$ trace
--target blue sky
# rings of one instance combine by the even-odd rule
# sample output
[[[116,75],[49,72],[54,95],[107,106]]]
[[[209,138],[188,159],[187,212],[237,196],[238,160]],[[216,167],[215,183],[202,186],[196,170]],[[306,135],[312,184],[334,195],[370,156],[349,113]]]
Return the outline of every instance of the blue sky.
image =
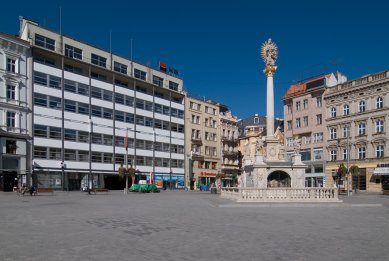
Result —
[[[178,69],[184,81],[185,87],[191,96],[215,100],[227,105],[236,116],[243,118],[257,113],[266,115],[266,79],[263,73],[264,64],[260,57],[260,45],[270,37],[275,41],[279,49],[278,70],[274,78],[275,94],[275,117],[283,117],[282,98],[288,88],[298,80],[324,73],[340,71],[350,79],[389,69],[389,36],[388,32],[389,18],[387,12],[389,4],[377,0],[365,1],[249,1],[245,0],[235,1],[185,1],[167,0],[127,1],[111,0],[101,4],[97,1],[28,1],[20,0],[2,2],[2,14],[0,18],[0,31],[15,35],[19,28],[18,16],[20,15],[33,20],[55,31],[59,31],[59,6],[62,10],[62,30],[64,34],[104,49],[109,50],[110,44],[109,36],[112,31],[112,51],[120,55],[130,56],[131,39],[133,39],[133,57],[136,61],[156,67],[159,61],[164,61],[168,66]]]

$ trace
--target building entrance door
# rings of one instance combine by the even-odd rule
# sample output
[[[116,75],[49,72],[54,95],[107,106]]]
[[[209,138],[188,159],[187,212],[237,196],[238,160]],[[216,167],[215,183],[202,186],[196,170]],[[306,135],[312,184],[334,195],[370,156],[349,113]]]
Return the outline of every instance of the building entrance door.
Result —
[[[17,186],[17,177],[16,172],[3,172],[3,173],[0,178],[1,185],[0,185],[2,189],[4,192],[8,192],[13,191],[13,187],[16,186]]]
[[[366,190],[366,169],[360,169],[360,170],[359,174],[352,177],[352,179],[353,189],[364,190]]]

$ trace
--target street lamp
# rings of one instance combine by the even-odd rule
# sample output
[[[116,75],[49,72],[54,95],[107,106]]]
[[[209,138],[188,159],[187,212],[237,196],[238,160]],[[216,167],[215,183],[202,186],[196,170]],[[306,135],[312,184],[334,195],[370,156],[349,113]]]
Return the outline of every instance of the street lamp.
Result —
[[[90,117],[89,122],[89,169],[87,181],[88,182],[87,186],[87,190],[89,195],[91,194],[90,189],[91,172],[92,166],[92,147],[91,149],[92,143],[92,137],[93,127],[93,123]]]
[[[347,135],[347,196],[350,196],[350,179],[349,166],[350,156],[351,152],[350,154],[350,150],[349,137],[350,129],[348,126]]]
[[[172,177],[172,169],[170,169],[170,173],[169,186],[170,190],[172,190],[172,183],[171,179]]]
[[[125,147],[126,151],[125,158],[126,163],[125,178],[126,185],[125,186],[125,190],[124,194],[128,195],[128,170],[129,172],[128,165],[128,129],[129,129],[127,126],[126,130],[126,134]]]

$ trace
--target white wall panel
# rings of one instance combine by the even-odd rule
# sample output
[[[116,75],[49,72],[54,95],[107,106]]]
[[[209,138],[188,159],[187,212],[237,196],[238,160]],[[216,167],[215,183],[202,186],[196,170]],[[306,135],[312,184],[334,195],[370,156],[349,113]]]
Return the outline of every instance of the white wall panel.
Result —
[[[115,91],[115,92],[119,93],[132,97],[134,97],[134,91],[132,90],[130,90],[126,88],[120,87],[122,86],[116,86]]]
[[[65,71],[64,74],[65,79],[67,79],[81,83],[88,85],[89,85],[89,78],[81,75]]]
[[[115,106],[116,110],[119,110],[127,113],[131,113],[134,114],[134,108],[132,107],[120,104],[117,104],[116,102]]]
[[[34,62],[34,70],[37,71],[47,74],[53,75],[58,77],[62,77],[62,70],[52,67],[45,65],[40,63]]]
[[[77,119],[77,121],[82,121],[85,123],[74,122],[65,120],[64,124],[65,128],[89,132],[89,127],[88,118],[86,118],[81,119]]]
[[[34,92],[41,93],[41,94],[53,96],[61,98],[62,96],[62,91],[57,89],[51,88],[45,86],[37,85],[39,84],[34,84]]]
[[[64,144],[65,149],[71,149],[78,150],[89,151],[89,143],[83,143],[77,142],[65,141],[65,146]]]
[[[66,160],[64,161],[65,165],[65,169],[74,169],[89,170],[89,162],[84,162],[70,161],[66,161]]]
[[[148,101],[153,101],[153,96],[140,92],[136,92],[136,98]]]
[[[76,101],[84,103],[89,104],[89,97],[87,96],[82,95],[70,92],[65,91],[64,95],[65,99],[70,99],[68,100]]]
[[[163,114],[155,113],[155,118],[158,119],[163,120],[169,122],[170,120],[170,116],[164,115]]]
[[[153,112],[148,111],[140,109],[137,109],[136,111],[137,115],[139,115],[148,117],[153,118]]]
[[[111,109],[113,109],[113,103],[108,101],[97,99],[92,97],[91,100],[92,105],[95,105],[101,107],[105,107]]]
[[[170,106],[170,102],[168,100],[156,97],[155,98],[155,103],[161,104],[166,106]]]
[[[38,124],[46,126],[52,126],[62,128],[62,121],[58,119],[53,119],[44,117],[34,116],[34,124]]]
[[[42,146],[47,147],[60,148],[62,147],[62,143],[61,140],[49,139],[37,137],[35,137],[34,140],[34,146]]]
[[[92,144],[92,151],[97,152],[102,152],[113,153],[113,146],[104,145],[96,144]]]
[[[112,171],[113,169],[113,165],[111,162],[110,164],[106,163],[93,163],[92,161],[92,169],[95,169],[103,171],[105,170],[108,171]]]
[[[53,120],[56,120],[51,118],[62,118],[62,114],[61,110],[50,109],[50,108],[38,106],[34,106],[34,113],[35,117],[34,120],[39,117],[45,118],[47,124]],[[41,115],[43,116],[40,116]],[[46,117],[43,117],[44,116]]]
[[[107,90],[113,91],[113,85],[105,82],[100,81],[93,79],[91,79],[91,85],[95,87],[101,88]]]

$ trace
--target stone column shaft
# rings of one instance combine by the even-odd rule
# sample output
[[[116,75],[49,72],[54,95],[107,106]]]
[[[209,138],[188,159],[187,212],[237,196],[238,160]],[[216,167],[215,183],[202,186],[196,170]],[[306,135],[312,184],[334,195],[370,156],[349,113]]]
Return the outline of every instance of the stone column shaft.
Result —
[[[268,75],[267,78],[267,103],[266,101],[267,107],[267,117],[266,119],[267,137],[274,137],[274,99],[273,76]]]

